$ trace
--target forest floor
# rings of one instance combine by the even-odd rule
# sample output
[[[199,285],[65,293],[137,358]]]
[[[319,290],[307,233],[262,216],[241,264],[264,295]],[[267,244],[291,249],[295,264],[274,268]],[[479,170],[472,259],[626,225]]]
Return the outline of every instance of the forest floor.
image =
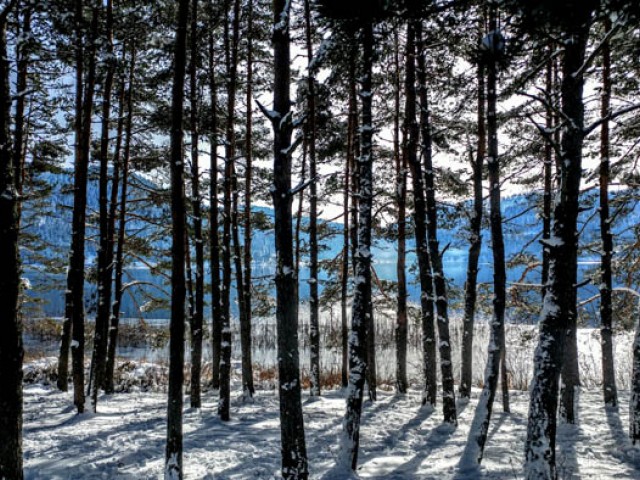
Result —
[[[159,479],[163,471],[166,421],[166,393],[134,392],[103,396],[99,400],[99,413],[76,415],[71,392],[64,393],[41,383],[25,385],[24,444],[26,480],[83,479]],[[403,396],[381,391],[377,403],[365,403],[362,422],[359,476],[364,479],[523,479],[522,466],[528,407],[528,392],[511,392],[511,414],[503,413],[500,404],[496,402],[482,468],[479,472],[461,472],[458,467],[468,436],[480,390],[474,390],[471,402],[459,404],[459,426],[455,428],[443,424],[440,408],[430,413],[420,407],[421,392],[414,390]],[[238,396],[232,400],[232,420],[224,423],[217,419],[212,391],[205,393],[203,409],[199,410],[185,408],[184,425],[185,479],[279,479],[280,441],[278,398],[274,390],[258,391],[252,403],[243,403]],[[578,421],[576,425],[560,425],[558,436],[558,467],[560,479],[640,479],[640,448],[633,447],[627,435],[629,391],[620,392],[620,409],[605,408],[599,390],[582,390],[579,396]],[[311,401],[303,395],[307,444],[312,479],[342,480],[346,477],[336,466],[342,420],[345,408],[344,391],[326,391],[319,400]]]

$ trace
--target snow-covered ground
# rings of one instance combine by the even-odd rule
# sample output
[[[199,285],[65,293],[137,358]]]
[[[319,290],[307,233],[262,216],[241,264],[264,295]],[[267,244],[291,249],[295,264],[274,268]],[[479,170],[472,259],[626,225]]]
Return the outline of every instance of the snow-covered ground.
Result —
[[[101,397],[97,415],[76,415],[72,405],[72,393],[63,393],[37,382],[25,387],[24,444],[26,480],[83,479],[159,479],[163,468],[166,421],[166,394],[146,392],[124,393]],[[467,404],[459,404],[459,425],[456,429],[441,423],[441,410],[430,413],[420,407],[420,393],[415,390],[404,396],[379,391],[379,401],[365,404],[361,437],[359,477],[381,479],[521,479],[528,401],[527,392],[512,392],[512,414],[502,413],[500,405],[496,403],[481,472],[462,473],[457,469],[469,434],[479,390],[474,390],[474,398]],[[184,430],[186,479],[280,479],[278,400],[274,390],[258,391],[253,403],[243,404],[237,396],[232,403],[232,421],[224,423],[216,419],[214,394],[207,392],[202,410],[185,409]],[[627,436],[629,391],[621,391],[621,409],[605,409],[600,391],[592,389],[580,393],[577,426],[561,425],[559,430],[558,467],[561,479],[640,479],[640,448],[633,447]],[[312,478],[326,480],[341,480],[346,477],[335,465],[345,400],[341,391],[330,391],[313,403],[303,396],[307,444]]]

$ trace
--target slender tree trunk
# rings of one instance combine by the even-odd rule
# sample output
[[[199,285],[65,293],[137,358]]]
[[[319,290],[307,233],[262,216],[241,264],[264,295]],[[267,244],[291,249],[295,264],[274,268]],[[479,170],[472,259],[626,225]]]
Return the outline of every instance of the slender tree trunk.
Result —
[[[612,268],[613,238],[611,227],[608,186],[610,173],[609,122],[604,120],[601,128],[600,149],[600,224],[602,243],[600,297],[601,333],[602,363],[604,399],[606,405],[617,406],[617,391],[615,379],[614,356],[612,328]],[[601,109],[601,118],[606,118],[610,113],[611,81],[611,54],[609,41],[603,46],[602,73]],[[611,30],[611,21],[606,18],[604,28],[605,32]]]
[[[22,41],[16,43],[17,74],[16,79],[16,90],[18,94],[16,98],[15,108],[13,144],[14,168],[16,169],[15,175],[18,194],[23,196],[23,189],[25,170],[25,156],[27,140],[27,135],[25,121],[26,102],[28,97],[27,91],[29,78],[30,54],[30,48],[29,46],[31,31],[32,6],[26,3],[22,7],[22,19],[20,36]],[[19,201],[18,206],[19,218],[21,215],[22,205]]]
[[[417,70],[421,111],[420,119],[422,143],[422,153],[424,160],[424,180],[425,186],[429,251],[433,273],[436,299],[437,324],[439,339],[439,347],[443,389],[443,412],[445,422],[457,424],[453,373],[449,327],[447,289],[437,235],[437,208],[435,196],[434,177],[431,148],[431,128],[427,92],[427,79],[425,51],[422,38],[422,26],[420,23],[417,36],[421,52],[418,56],[418,66]]]
[[[203,330],[204,302],[204,249],[202,225],[202,202],[200,192],[199,152],[198,147],[199,141],[198,120],[197,69],[198,47],[197,17],[198,13],[198,0],[192,0],[191,10],[190,79],[190,97],[191,111],[190,115],[191,131],[191,173],[193,224],[196,260],[195,287],[195,305],[191,326],[191,368],[190,403],[193,408],[201,408],[201,381]]]
[[[497,69],[496,60],[493,56],[487,63],[487,108],[488,154],[487,163],[489,176],[490,216],[491,235],[494,269],[494,284],[493,313],[484,386],[477,408],[477,414],[481,423],[476,439],[478,445],[477,462],[481,462],[487,438],[495,396],[497,390],[500,368],[505,350],[504,325],[506,298],[506,272],[504,238],[502,229],[500,164],[498,156],[497,119]],[[494,46],[498,44],[497,15],[497,10],[492,6],[490,14],[489,35],[494,37],[489,43]],[[508,412],[508,404],[503,405]]]
[[[343,245],[341,257],[341,362],[341,384],[342,388],[346,388],[348,384],[348,314],[347,310],[348,304],[349,255],[349,236],[350,232],[349,223],[350,220],[349,209],[351,165],[352,162],[347,152],[347,160],[345,161],[343,207]],[[348,123],[348,133],[347,148],[349,152],[352,147],[352,124],[350,119]]]
[[[119,110],[121,118],[124,118],[124,105],[126,101],[126,120],[120,120],[118,127],[118,137],[114,159],[115,172],[112,184],[111,198],[110,227],[111,231],[109,235],[111,239],[110,251],[113,252],[114,246],[116,210],[118,202],[118,188],[120,173],[122,177],[120,198],[118,235],[116,245],[115,262],[112,254],[110,261],[114,266],[115,273],[114,280],[114,299],[111,308],[111,314],[109,322],[109,337],[105,375],[105,393],[114,393],[114,374],[118,335],[120,314],[123,292],[124,251],[126,239],[126,216],[129,162],[132,137],[133,115],[133,87],[135,68],[135,45],[131,46],[128,86],[125,96],[124,79],[121,93]],[[123,137],[125,138],[122,160],[120,158],[120,147]]]
[[[356,136],[358,120],[357,103],[355,81],[355,53],[350,57],[348,82],[349,98],[349,110],[347,140],[347,155],[345,169],[345,198],[344,207],[345,217],[343,257],[342,262],[343,269],[342,278],[342,360],[341,377],[343,389],[348,386],[349,366],[349,331],[347,315],[348,291],[348,284],[350,257],[355,260],[355,246],[357,242],[357,205],[356,200],[357,176],[355,163],[357,143]]]
[[[553,153],[553,143],[548,139],[545,143],[543,171],[543,228],[542,237],[543,241],[547,241],[551,236],[552,204],[552,175]],[[543,245],[542,252],[542,282],[543,287],[541,291],[543,300],[546,292],[546,286],[549,279],[549,269],[550,265],[549,252],[549,248]],[[548,99],[553,99],[554,82],[553,79],[553,60],[550,60],[546,69],[546,94]],[[546,108],[546,129],[551,130],[554,125],[554,114],[551,104]]]
[[[220,265],[218,205],[218,164],[217,151],[218,143],[217,88],[215,66],[215,51],[213,34],[211,30],[209,37],[209,48],[210,90],[212,110],[211,127],[212,131],[210,141],[211,145],[210,164],[210,189],[209,193],[210,205],[210,247],[211,279],[212,339],[212,388],[218,391],[220,387],[220,369],[222,342],[222,309],[220,283]]]
[[[164,474],[166,480],[183,479],[183,457],[182,420],[184,367],[184,346],[185,328],[184,324],[185,302],[185,231],[186,221],[185,214],[183,132],[183,117],[185,76],[186,70],[187,34],[189,19],[189,0],[180,0],[178,6],[176,40],[173,60],[174,74],[172,91],[171,140],[171,155],[170,160],[171,186],[172,242],[171,252],[172,258],[171,287],[170,358],[167,418],[167,437]]]
[[[233,186],[235,147],[234,115],[235,107],[237,60],[239,30],[240,0],[233,0],[233,19],[231,33],[229,29],[229,22],[225,22],[225,61],[227,69],[227,110],[225,160],[224,191],[223,253],[222,318],[222,340],[220,378],[220,396],[218,408],[218,414],[223,421],[229,421],[231,360],[231,336],[230,292],[232,277],[231,265],[232,259],[232,216]],[[226,17],[230,19],[230,11],[231,1],[227,0],[225,4]],[[243,318],[241,309],[240,313],[241,329]],[[240,304],[242,299],[238,299]]]
[[[112,291],[112,276],[113,272],[111,258],[109,236],[108,184],[109,178],[108,165],[111,104],[111,94],[114,82],[115,66],[113,44],[113,5],[112,0],[108,0],[106,7],[106,27],[107,53],[110,59],[107,68],[103,90],[102,119],[100,147],[99,196],[99,234],[98,265],[98,304],[95,325],[94,341],[89,383],[89,392],[92,411],[96,413],[98,392],[103,385],[105,372],[108,342],[108,333]]]
[[[562,86],[562,114],[571,121],[562,133],[561,147],[562,157],[559,162],[561,183],[554,210],[553,234],[547,244],[550,250],[550,262],[549,281],[540,320],[539,343],[534,356],[534,371],[531,389],[525,459],[526,479],[557,478],[555,455],[556,417],[558,400],[558,376],[563,363],[566,334],[573,322],[570,318],[575,310],[575,283],[577,268],[577,248],[578,238],[576,232],[581,175],[584,117],[583,91],[584,77],[579,72],[584,61],[589,32],[591,9],[586,7],[576,10],[575,28],[564,33],[572,40],[564,43]]]
[[[0,325],[0,376],[0,427],[2,434],[0,445],[0,478],[11,480],[23,480],[22,449],[22,417],[23,409],[22,372],[23,354],[22,325],[19,314],[20,259],[18,245],[19,223],[19,195],[17,185],[18,172],[11,149],[12,145],[10,129],[11,102],[10,87],[10,69],[7,46],[7,16],[12,5],[8,5],[0,14],[0,217],[0,248],[3,258],[3,267],[0,276],[0,317],[2,321]]]
[[[400,47],[398,31],[396,29],[394,36],[394,111],[393,137],[394,159],[396,170],[396,198],[398,229],[397,280],[398,287],[397,300],[397,308],[395,332],[396,348],[396,388],[399,393],[405,394],[408,386],[407,377],[407,338],[408,334],[407,317],[406,249],[406,204],[407,162],[406,155],[401,155],[400,148],[400,92],[401,88],[399,51]],[[407,61],[415,61],[414,52],[407,52]],[[407,142],[406,135],[404,141]]]
[[[282,478],[294,480],[306,480],[308,476],[308,466],[302,409],[298,343],[298,297],[291,292],[296,292],[296,284],[293,249],[291,176],[291,157],[290,153],[292,129],[290,90],[290,69],[289,2],[285,0],[274,0],[273,5],[274,26],[272,40],[274,52],[274,98],[273,107],[276,117],[272,119],[274,134],[274,181],[272,193],[275,218],[275,241],[277,260],[275,279],[276,289],[276,309],[280,410],[282,468]]]
[[[245,193],[244,216],[244,284],[243,289],[246,323],[249,327],[248,337],[245,341],[247,353],[244,360],[247,365],[243,368],[247,371],[243,388],[246,396],[252,397],[255,392],[253,380],[251,331],[252,319],[252,216],[251,212],[252,206],[253,172],[253,114],[252,110],[253,92],[253,14],[254,5],[253,0],[249,0],[247,14],[247,86],[246,101],[247,105],[246,122],[245,157]]]
[[[345,416],[342,448],[343,464],[350,466],[352,470],[356,470],[360,440],[360,426],[364,385],[367,368],[367,330],[369,307],[371,300],[371,246],[373,179],[373,152],[372,83],[374,37],[373,24],[369,21],[362,26],[362,67],[360,96],[362,103],[362,125],[360,129],[361,145],[361,154],[357,161],[358,165],[358,246],[355,257],[355,291],[353,303],[351,335],[349,339],[349,365],[350,369],[347,407]]]
[[[309,282],[310,328],[309,332],[310,350],[310,396],[319,396],[321,391],[320,364],[319,302],[318,293],[318,251],[317,218],[316,141],[315,76],[310,72],[307,80],[308,86],[307,98],[308,116],[306,132],[308,137],[309,157],[310,195],[309,201],[310,205],[309,232],[310,255],[309,268],[310,275]],[[305,31],[307,56],[310,64],[313,58],[312,32],[310,0],[305,0],[304,4],[305,12]]]
[[[67,286],[65,313],[65,324],[63,328],[63,336],[70,332],[71,336],[73,381],[74,385],[74,404],[79,414],[83,413],[85,408],[84,379],[84,296],[85,228],[87,197],[87,188],[93,99],[95,80],[95,63],[96,35],[98,19],[98,7],[93,7],[88,55],[88,71],[85,85],[84,72],[85,55],[83,30],[84,25],[82,0],[77,0],[75,7],[75,14],[77,33],[77,44],[75,49],[76,63],[76,118],[75,123],[76,139],[74,189],[74,202],[72,224],[72,235]],[[68,338],[63,338],[59,363],[59,387],[67,384]]]
[[[477,110],[477,150],[475,160],[471,159],[473,174],[473,189],[474,193],[473,212],[470,221],[470,232],[466,282],[461,351],[461,377],[459,389],[460,398],[470,398],[473,370],[473,346],[474,330],[477,295],[477,286],[478,268],[482,245],[483,188],[482,184],[483,178],[484,160],[486,149],[485,100],[485,70],[483,62],[479,62],[477,74],[478,87]],[[480,19],[481,27],[484,23],[484,19]]]
[[[423,358],[423,370],[425,381],[422,404],[431,407],[436,405],[437,388],[435,330],[434,318],[433,281],[427,231],[427,210],[425,196],[425,184],[424,175],[418,155],[419,129],[416,113],[416,46],[415,42],[416,36],[417,22],[410,22],[407,28],[407,56],[405,62],[405,116],[404,137],[405,155],[411,171],[414,205],[414,223],[421,292],[420,296]]]
[[[640,318],[636,318],[636,327],[633,346],[633,356],[631,386],[631,396],[629,410],[629,435],[634,445],[640,443]],[[639,309],[636,314],[640,313]]]

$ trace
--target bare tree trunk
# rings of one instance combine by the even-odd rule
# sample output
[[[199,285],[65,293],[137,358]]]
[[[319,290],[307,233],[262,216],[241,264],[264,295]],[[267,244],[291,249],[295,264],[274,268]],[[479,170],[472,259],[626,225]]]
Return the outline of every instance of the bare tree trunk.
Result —
[[[126,93],[126,101],[124,92],[125,88],[123,79],[119,113],[122,119],[124,115],[124,104],[125,100],[127,113],[125,122],[119,120],[117,145],[114,157],[115,172],[112,185],[111,198],[110,227],[111,251],[113,251],[113,239],[115,235],[115,221],[118,196],[119,175],[122,174],[122,182],[120,198],[118,236],[114,263],[113,254],[111,260],[114,264],[115,273],[114,286],[114,299],[111,310],[109,329],[109,340],[107,352],[107,360],[105,374],[105,392],[110,393],[114,392],[114,375],[120,314],[120,308],[122,303],[123,287],[124,251],[126,239],[126,216],[129,162],[132,138],[133,116],[133,94],[136,50],[134,45],[131,46],[128,86]],[[120,160],[120,146],[123,135],[125,139],[122,160]]]
[[[453,372],[449,328],[447,289],[437,235],[437,208],[435,196],[434,178],[431,148],[431,127],[427,94],[426,53],[422,38],[422,25],[418,23],[417,34],[420,51],[417,70],[421,111],[420,119],[422,143],[422,150],[426,199],[427,227],[430,258],[433,272],[439,341],[440,363],[441,367],[443,390],[443,412],[445,422],[456,424],[457,420]]]
[[[222,342],[222,309],[220,283],[220,270],[218,192],[218,162],[217,153],[218,143],[217,88],[215,66],[215,51],[212,25],[210,29],[209,40],[209,62],[210,88],[212,115],[212,123],[210,163],[210,189],[209,193],[210,205],[210,247],[211,281],[212,337],[212,388],[216,390],[220,389],[220,369]]]
[[[477,107],[477,148],[475,160],[471,159],[473,174],[473,189],[474,193],[473,212],[470,221],[470,229],[469,248],[465,289],[465,297],[461,351],[461,377],[459,389],[460,398],[469,398],[472,384],[473,364],[473,344],[475,317],[477,298],[477,284],[478,268],[482,245],[483,188],[482,184],[483,180],[484,159],[486,151],[485,98],[485,68],[483,62],[479,62],[477,73],[478,88]],[[480,27],[484,26],[484,18],[480,19]]]
[[[318,250],[317,217],[316,145],[316,117],[315,94],[315,76],[310,72],[307,80],[308,86],[308,94],[307,98],[308,110],[308,118],[306,128],[309,151],[310,202],[309,233],[310,253],[309,270],[310,274],[309,283],[310,325],[309,335],[310,347],[310,396],[320,396],[321,390],[320,365],[319,303],[318,294]],[[305,12],[305,20],[306,46],[308,61],[312,62],[313,56],[312,33],[310,0],[305,0],[304,4]]]
[[[346,388],[348,384],[348,315],[347,311],[348,301],[349,257],[349,245],[350,229],[349,225],[350,217],[350,207],[349,200],[351,195],[350,191],[351,179],[351,165],[353,162],[351,158],[353,147],[353,135],[354,135],[352,118],[350,112],[348,121],[347,144],[347,157],[344,168],[343,219],[343,245],[341,257],[341,384],[342,388]]]
[[[431,408],[436,405],[437,389],[436,356],[433,290],[433,281],[427,231],[427,209],[425,195],[425,184],[424,175],[418,155],[419,129],[416,113],[417,96],[416,91],[416,36],[417,22],[410,22],[407,28],[407,38],[405,66],[405,100],[404,153],[411,171],[414,203],[414,223],[421,292],[420,298],[423,358],[423,370],[425,381],[422,404],[427,405]]]
[[[246,323],[249,327],[248,336],[245,340],[246,354],[243,358],[246,364],[243,368],[246,372],[243,390],[246,396],[252,397],[255,392],[253,380],[251,331],[252,319],[252,216],[251,212],[252,206],[253,172],[253,117],[252,113],[253,91],[253,13],[254,5],[253,0],[249,0],[247,15],[247,86],[246,101],[247,105],[246,124],[245,157],[245,170],[244,239],[244,285],[243,289]]]
[[[167,420],[167,437],[164,475],[166,480],[173,479],[182,480],[184,474],[183,465],[183,445],[182,422],[184,369],[184,350],[185,328],[184,324],[185,302],[185,247],[186,207],[184,187],[183,117],[187,46],[187,35],[189,19],[189,0],[180,0],[178,6],[176,40],[174,54],[174,78],[172,91],[171,144],[170,170],[171,174],[172,254],[171,291],[170,354]]]
[[[629,410],[629,434],[633,444],[635,445],[640,442],[640,318],[636,318],[636,327],[633,346],[633,356],[631,386],[631,396]],[[640,312],[640,304],[636,313],[636,317]]]
[[[85,406],[84,381],[84,281],[85,245],[87,190],[93,99],[95,80],[95,63],[96,35],[98,19],[98,7],[93,8],[88,54],[88,71],[85,85],[84,72],[85,51],[84,46],[84,35],[83,0],[77,0],[75,6],[75,17],[77,32],[77,44],[75,48],[76,72],[76,114],[75,125],[76,137],[73,216],[72,221],[72,235],[69,265],[65,311],[65,323],[63,327],[63,338],[59,363],[59,372],[58,385],[63,391],[67,382],[68,350],[69,346],[67,333],[71,333],[72,361],[72,368],[74,388],[74,404],[79,414],[83,413]]]
[[[586,44],[588,40],[591,9],[586,7],[577,10],[573,28],[565,33],[572,41],[564,43],[562,86],[562,115],[572,121],[563,130],[560,150],[562,154],[559,164],[561,182],[560,191],[556,198],[554,213],[553,234],[546,244],[550,250],[550,262],[549,281],[540,320],[539,343],[534,356],[534,371],[531,389],[525,458],[526,478],[531,480],[542,478],[556,479],[557,475],[555,453],[556,419],[558,400],[558,378],[563,362],[567,329],[574,323],[570,317],[575,313],[575,283],[577,268],[577,247],[578,240],[576,232],[581,175],[584,117],[583,91],[584,79],[581,70],[585,57]]]
[[[548,240],[551,236],[552,204],[552,175],[553,153],[553,146],[552,141],[548,140],[545,143],[543,175],[543,228],[542,237],[543,241]],[[542,252],[542,275],[541,282],[543,286],[541,290],[543,300],[546,292],[546,286],[549,279],[549,269],[550,265],[549,258],[549,248],[543,245]],[[553,60],[550,60],[546,69],[546,94],[548,99],[553,99],[554,84],[553,75]],[[549,105],[546,110],[546,128],[550,130],[554,128],[554,114],[552,105]]]
[[[239,28],[240,4],[239,0],[233,0],[233,11],[232,32],[229,31],[229,22],[225,22],[225,61],[227,69],[227,110],[225,160],[224,191],[223,253],[222,318],[222,353],[220,373],[220,395],[218,409],[218,414],[221,420],[226,421],[230,419],[229,409],[230,405],[231,336],[230,292],[232,277],[231,265],[232,257],[232,216],[233,186],[235,147],[234,115],[235,107],[237,59]],[[226,0],[225,6],[226,16],[229,19],[231,0]],[[241,309],[240,313],[241,323],[243,311]]]
[[[194,237],[196,260],[195,287],[195,302],[191,326],[191,368],[190,403],[193,408],[201,408],[201,381],[203,330],[204,302],[204,248],[202,226],[202,202],[200,192],[199,152],[198,146],[199,142],[197,79],[198,37],[197,26],[198,0],[192,0],[191,8],[190,81],[190,99],[191,111],[190,115],[191,131],[191,172],[192,202]]]
[[[498,384],[501,363],[504,372],[505,333],[504,322],[506,299],[506,270],[504,241],[502,228],[500,163],[498,155],[497,98],[497,65],[495,56],[499,54],[496,46],[502,41],[497,26],[497,14],[496,7],[492,6],[490,13],[488,40],[483,40],[483,44],[493,45],[493,55],[487,55],[487,108],[488,154],[487,162],[489,178],[490,212],[491,235],[494,269],[494,286],[493,311],[491,330],[483,391],[478,403],[476,414],[480,422],[476,439],[478,445],[477,462],[481,462],[487,438],[492,411]],[[503,406],[506,412],[509,408],[507,396]],[[506,385],[503,384],[503,391],[506,392]]]
[[[108,341],[108,335],[112,290],[112,276],[113,272],[111,258],[109,236],[108,184],[109,176],[108,168],[110,119],[111,109],[111,94],[114,82],[115,64],[113,45],[113,5],[112,0],[108,0],[106,6],[106,33],[107,53],[109,57],[103,92],[101,138],[100,147],[99,198],[99,234],[98,265],[98,304],[95,325],[94,341],[88,390],[91,400],[91,407],[93,412],[97,412],[97,400],[99,389],[103,386],[106,364]]]
[[[17,65],[16,86],[16,91],[20,94],[16,95],[13,144],[14,167],[16,170],[15,175],[18,194],[22,197],[23,191],[25,168],[25,155],[27,143],[27,135],[25,117],[26,101],[28,97],[28,88],[30,57],[29,38],[31,34],[31,30],[32,6],[28,3],[22,4],[22,17],[21,30],[20,34],[22,41],[16,43],[16,61]],[[18,203],[19,218],[21,215],[22,205]]]
[[[301,399],[298,341],[298,297],[291,292],[296,292],[296,282],[293,249],[291,171],[291,137],[293,127],[290,94],[290,71],[289,2],[285,0],[273,0],[273,18],[274,24],[272,40],[274,52],[274,95],[272,121],[274,136],[274,181],[272,193],[275,218],[275,241],[277,260],[275,279],[276,289],[276,309],[281,437],[282,475],[285,479],[306,480],[308,476],[308,466]]]
[[[399,50],[400,50],[398,30],[394,31],[394,101],[393,148],[396,171],[396,198],[398,229],[397,280],[398,287],[397,300],[397,308],[395,332],[396,348],[396,388],[399,393],[406,393],[408,385],[407,378],[407,338],[408,334],[407,317],[406,249],[406,196],[407,174],[407,160],[406,155],[401,155],[400,148],[400,92],[401,88]],[[407,61],[414,62],[414,52],[407,52]],[[406,135],[404,141],[407,141]]]
[[[612,328],[612,269],[613,237],[611,229],[608,188],[610,179],[610,170],[609,123],[606,119],[602,124],[600,140],[600,179],[600,224],[602,243],[600,297],[601,333],[602,363],[604,400],[606,405],[617,406],[617,391],[615,379],[614,356]],[[601,117],[606,118],[610,114],[611,80],[611,51],[609,41],[603,46],[602,73],[601,109]],[[611,30],[611,21],[607,18],[604,25],[605,32]]]
[[[9,4],[0,13],[0,216],[0,248],[3,258],[3,267],[0,276],[0,350],[0,385],[0,428],[2,432],[2,442],[0,442],[0,477],[12,480],[23,480],[22,441],[22,419],[23,407],[22,372],[23,354],[22,325],[19,315],[20,258],[18,246],[19,224],[19,195],[17,185],[18,165],[14,163],[10,127],[11,118],[10,71],[7,47],[7,15],[14,4]]]
[[[350,466],[352,470],[356,470],[360,440],[360,426],[364,385],[367,368],[367,316],[371,299],[371,246],[373,179],[373,153],[372,82],[374,34],[372,21],[367,21],[362,28],[362,67],[360,96],[362,103],[362,125],[360,129],[362,155],[358,159],[358,244],[355,260],[355,290],[352,317],[352,331],[349,340],[349,359],[350,375],[342,445],[343,464]]]

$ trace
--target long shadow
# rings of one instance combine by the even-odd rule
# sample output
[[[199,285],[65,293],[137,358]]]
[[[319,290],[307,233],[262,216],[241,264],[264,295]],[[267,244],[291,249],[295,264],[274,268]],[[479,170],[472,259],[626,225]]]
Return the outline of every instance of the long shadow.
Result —
[[[446,443],[456,430],[455,426],[448,424],[440,424],[433,429],[424,439],[421,445],[422,449],[407,462],[388,472],[384,476],[385,480],[397,479],[399,480],[408,478],[416,474],[423,462],[427,459],[434,449],[441,446]],[[418,426],[433,414],[433,410],[426,410],[423,412],[418,412],[414,419],[407,423],[403,429],[403,438],[406,437],[407,433]],[[459,402],[457,406],[457,411],[458,419],[468,406],[468,402]]]
[[[608,426],[615,443],[620,447],[610,452],[618,461],[628,464],[634,468],[640,478],[640,453],[633,445],[620,419],[619,407],[605,406],[605,410]],[[632,458],[629,458],[627,451],[631,453]]]
[[[575,420],[574,424],[569,424],[565,423],[558,417],[556,440],[557,444],[556,452],[556,467],[559,478],[572,478],[580,476],[576,448],[576,442],[583,434],[580,425],[580,419],[581,415],[580,408],[580,389],[576,387],[574,401]]]

